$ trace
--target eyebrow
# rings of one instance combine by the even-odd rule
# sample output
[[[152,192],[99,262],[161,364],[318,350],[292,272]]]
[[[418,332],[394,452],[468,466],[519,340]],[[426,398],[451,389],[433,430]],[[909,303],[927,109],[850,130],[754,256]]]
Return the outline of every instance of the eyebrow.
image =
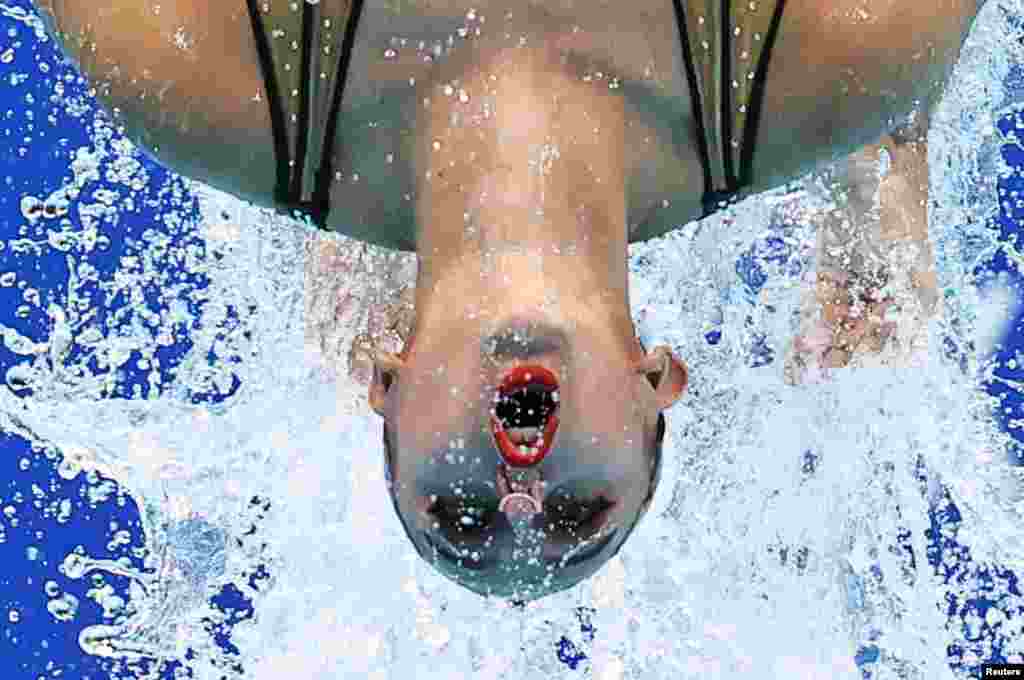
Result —
[[[446,499],[461,499],[472,496],[484,501],[498,503],[500,500],[497,494],[495,483],[476,479],[466,479],[462,471],[455,472],[450,477],[437,473],[435,469],[428,468],[434,473],[428,476],[421,472],[416,479],[416,494],[423,496],[435,496]],[[461,493],[456,495],[452,486],[460,487]]]
[[[421,533],[428,545],[440,555],[459,566],[474,571],[481,571],[486,569],[497,562],[497,559],[492,551],[481,549],[477,551],[482,557],[478,560],[467,559],[466,557],[453,554],[445,547],[443,543],[435,543],[431,536],[431,532],[423,529]]]
[[[603,552],[618,533],[620,528],[616,527],[606,533],[604,537],[590,545],[578,550],[574,555],[563,561],[564,555],[576,549],[579,546],[572,546],[563,551],[557,558],[545,558],[546,563],[556,563],[565,568],[570,567],[583,562],[594,557]]]

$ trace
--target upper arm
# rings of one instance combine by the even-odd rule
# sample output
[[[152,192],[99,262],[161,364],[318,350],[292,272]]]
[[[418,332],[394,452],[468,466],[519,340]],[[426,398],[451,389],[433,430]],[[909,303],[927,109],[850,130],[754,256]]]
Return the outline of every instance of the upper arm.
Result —
[[[275,170],[270,118],[250,20],[244,0],[36,0],[49,31],[92,84],[101,103],[111,111],[128,136],[174,170],[246,197],[272,192]],[[247,177],[240,177],[244,167]]]

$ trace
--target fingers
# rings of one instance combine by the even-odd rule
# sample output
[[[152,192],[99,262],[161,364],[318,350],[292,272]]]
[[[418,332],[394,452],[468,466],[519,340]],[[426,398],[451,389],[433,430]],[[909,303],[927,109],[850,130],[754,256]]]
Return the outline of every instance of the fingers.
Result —
[[[894,298],[888,297],[876,303],[870,303],[866,305],[866,311],[856,307],[848,317],[842,319],[837,323],[833,344],[840,347],[851,348],[857,348],[868,336],[880,336],[890,322],[885,322],[885,316],[888,311],[895,303]]]
[[[836,301],[823,305],[822,316],[809,331],[796,337],[786,362],[786,379],[789,384],[800,382],[813,374],[820,379],[820,370],[842,368],[848,365],[856,355],[882,352],[896,331],[896,323],[885,319],[886,312],[897,302],[891,297],[881,298],[881,292],[873,288],[855,305]],[[842,275],[826,277],[825,285],[834,287],[826,294],[835,295],[834,290],[846,292],[834,284],[845,279]]]

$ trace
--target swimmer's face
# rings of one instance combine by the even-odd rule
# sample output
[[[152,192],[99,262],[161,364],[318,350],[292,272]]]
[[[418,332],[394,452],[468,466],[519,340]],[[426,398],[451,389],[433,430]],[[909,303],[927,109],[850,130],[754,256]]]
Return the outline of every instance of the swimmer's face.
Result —
[[[578,325],[574,328],[521,320],[493,325],[452,329],[448,335],[420,336],[402,359],[384,354],[376,364],[370,392],[371,405],[384,418],[391,491],[398,516],[420,555],[449,578],[481,594],[529,600],[566,588],[589,576],[619,550],[653,496],[660,460],[659,434],[665,433],[662,411],[677,400],[688,383],[685,365],[662,348],[646,356],[639,343],[616,343],[611,331]],[[555,388],[523,373],[528,368],[555,378]],[[511,441],[515,450],[502,452],[496,428],[504,430],[506,448]],[[512,493],[533,503],[512,503]]]

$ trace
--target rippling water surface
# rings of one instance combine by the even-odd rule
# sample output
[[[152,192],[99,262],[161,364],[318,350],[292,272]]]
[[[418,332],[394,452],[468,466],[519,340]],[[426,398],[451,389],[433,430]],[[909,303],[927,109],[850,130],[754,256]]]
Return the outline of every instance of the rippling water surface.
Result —
[[[416,558],[393,513],[384,485],[379,420],[369,412],[359,366],[349,371],[349,346],[364,336],[397,350],[384,319],[415,279],[415,259],[312,232],[164,171],[141,155],[94,106],[87,86],[59,57],[25,4],[0,4],[0,94],[4,151],[0,205],[0,354],[6,387],[0,387],[0,456],[9,485],[0,491],[0,551],[5,563],[2,677],[35,678],[61,669],[64,677],[325,678],[801,678],[961,678],[981,661],[1024,654],[1021,595],[1012,572],[1024,569],[1024,482],[1001,404],[983,384],[1019,393],[1020,356],[994,360],[1020,294],[1004,279],[980,279],[976,269],[998,251],[1014,267],[1022,261],[1005,230],[1023,206],[1016,191],[1024,116],[1019,87],[1024,6],[992,0],[979,18],[931,131],[931,231],[936,242],[944,314],[930,326],[928,350],[913,368],[838,370],[829,381],[792,388],[782,380],[781,356],[797,328],[802,281],[811,270],[815,228],[831,205],[818,177],[808,177],[705,221],[629,249],[632,311],[646,344],[667,343],[693,367],[689,395],[668,412],[665,471],[653,508],[622,552],[588,582],[517,611],[457,588]]]

